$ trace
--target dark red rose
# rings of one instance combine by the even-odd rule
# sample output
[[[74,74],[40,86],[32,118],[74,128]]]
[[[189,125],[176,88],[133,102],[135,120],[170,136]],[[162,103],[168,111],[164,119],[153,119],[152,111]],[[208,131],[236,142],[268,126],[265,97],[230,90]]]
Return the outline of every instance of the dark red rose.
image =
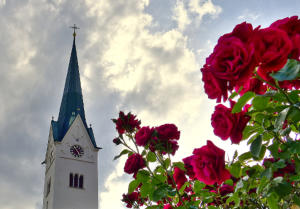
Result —
[[[235,26],[235,27],[232,32],[224,35],[220,37],[219,41],[223,41],[221,40],[230,37],[234,37],[238,38],[244,43],[252,42],[251,41],[252,39],[255,31],[258,30],[259,27],[253,30],[252,24],[244,22]]]
[[[125,112],[120,111],[119,116],[119,117],[120,118],[112,120],[116,123],[116,128],[119,134],[124,134],[125,132],[126,131],[130,133],[132,133],[135,129],[139,129],[140,127],[141,122],[135,118],[137,117],[129,112],[126,116],[124,113]]]
[[[224,196],[230,193],[233,193],[234,191],[234,187],[226,184],[223,184],[221,188],[220,186],[219,193],[222,195],[220,196]]]
[[[285,64],[287,62],[288,56],[291,52],[292,48],[292,43],[286,32],[282,30],[276,28],[272,28],[268,28],[262,29],[258,31],[255,37],[256,53],[256,57],[258,61],[259,59],[260,70],[266,74],[279,71]]]
[[[117,146],[118,145],[122,143],[120,139],[118,138],[114,138],[113,140],[113,144],[114,142]]]
[[[179,168],[177,167],[174,168],[174,172],[173,176],[178,190],[184,185],[187,180],[186,175],[185,177],[185,172]]]
[[[291,40],[292,42],[293,48],[290,57],[291,59],[295,59],[299,61],[300,61],[300,19],[298,19],[298,16],[291,16],[293,17],[289,17],[279,20],[278,20],[272,24],[271,25],[270,27],[274,28],[278,28],[285,31]]]
[[[124,172],[128,173],[129,174],[135,174],[137,173],[139,169],[141,169],[145,167],[145,162],[143,158],[140,154],[135,153],[130,156],[129,157],[126,162],[124,168]]]
[[[221,104],[220,104],[215,107],[215,110],[211,117],[211,124],[214,129],[214,134],[218,136],[223,140],[227,140],[231,135],[233,128],[236,124],[236,121],[234,116],[231,112],[231,109]]]
[[[239,144],[242,139],[243,135],[242,136],[243,131],[250,119],[250,116],[246,115],[246,111],[242,111],[238,113],[231,113],[233,107],[235,103],[231,100],[231,108],[229,108],[221,104],[217,105],[213,114],[212,113],[211,122],[212,126],[214,130],[214,134],[218,136],[223,140],[227,140],[230,137],[232,143],[235,144]]]
[[[195,178],[195,174],[193,170],[193,167],[191,163],[193,158],[193,156],[190,156],[183,159],[185,170],[186,168],[186,172],[190,179],[194,179]]]
[[[236,113],[234,114],[235,120],[236,121],[231,133],[230,138],[232,143],[235,144],[239,144],[243,137],[243,131],[245,128],[247,124],[251,118],[251,117],[245,114],[245,112],[241,111],[243,112]]]
[[[155,128],[156,131],[158,135],[158,138],[162,140],[169,140],[173,139],[178,140],[180,137],[180,131],[178,131],[178,129],[176,125],[172,124],[165,124]]]
[[[132,207],[134,203],[134,202],[138,201],[139,195],[137,192],[133,192],[130,194],[123,194],[123,197],[122,202],[124,202],[128,205],[125,206],[128,208],[132,208]]]
[[[148,143],[151,139],[153,132],[154,131],[152,127],[150,130],[149,126],[145,126],[147,127],[143,127],[140,129],[138,131],[135,135],[136,144],[140,146],[144,146],[148,144]]]
[[[226,82],[223,80],[217,79],[207,65],[206,65],[201,69],[202,75],[202,80],[204,83],[204,88],[205,92],[208,96],[209,99],[217,99],[218,104],[220,102],[223,97],[223,101],[226,101],[228,97]]]
[[[218,43],[214,49],[214,51],[207,59],[206,64],[208,64],[215,77],[221,80],[227,81],[227,89],[232,90],[236,84],[241,84],[245,81],[252,76],[256,64],[255,57],[255,49],[253,44],[246,44],[242,42],[239,38],[233,37],[228,37],[226,38],[222,38]]]
[[[163,209],[173,209],[173,207],[169,204],[165,204],[167,205],[164,205]]]
[[[197,149],[194,149],[193,154],[192,165],[194,169],[195,175],[198,180],[204,182],[205,184],[212,185],[216,183],[219,184],[223,183],[223,182],[231,177],[231,176],[229,172],[225,167],[225,151],[217,147],[209,140],[207,140],[207,145]]]
[[[259,95],[263,95],[267,90],[267,85],[263,83],[263,82],[256,78],[251,78],[243,84],[243,87],[240,93],[240,95],[242,95],[249,91],[255,92],[255,93]],[[241,86],[236,86],[235,91],[236,89],[237,93],[240,87]]]

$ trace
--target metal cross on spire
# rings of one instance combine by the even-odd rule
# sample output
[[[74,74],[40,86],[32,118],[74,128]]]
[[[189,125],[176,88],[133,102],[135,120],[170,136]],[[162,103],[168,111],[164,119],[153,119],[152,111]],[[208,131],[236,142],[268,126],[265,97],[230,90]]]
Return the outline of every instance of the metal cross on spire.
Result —
[[[74,29],[73,35],[74,39],[76,35],[76,29],[80,29],[80,28],[76,26],[76,24],[74,24],[74,26],[69,27],[73,29]]]

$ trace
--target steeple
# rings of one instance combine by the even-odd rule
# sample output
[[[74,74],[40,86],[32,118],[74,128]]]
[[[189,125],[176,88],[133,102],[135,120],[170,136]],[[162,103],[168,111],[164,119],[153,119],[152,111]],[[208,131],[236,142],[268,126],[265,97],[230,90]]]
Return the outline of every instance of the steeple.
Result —
[[[59,115],[57,121],[52,121],[53,134],[55,141],[61,141],[65,135],[76,116],[79,114],[90,137],[94,146],[97,147],[95,141],[93,133],[92,128],[88,128],[86,121],[84,107],[80,78],[78,62],[77,57],[76,45],[75,41],[76,35],[75,29],[79,29],[75,24],[72,28],[74,29],[73,38],[73,44],[66,78],[65,83],[63,95],[60,107]]]

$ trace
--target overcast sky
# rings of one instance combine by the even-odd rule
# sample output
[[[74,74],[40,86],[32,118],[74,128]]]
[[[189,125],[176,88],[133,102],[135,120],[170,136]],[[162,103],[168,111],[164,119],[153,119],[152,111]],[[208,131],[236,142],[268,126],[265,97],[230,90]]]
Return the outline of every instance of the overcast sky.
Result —
[[[51,117],[57,119],[72,45],[72,30],[68,27],[75,23],[80,27],[77,37],[77,49],[87,122],[92,124],[97,144],[104,148],[99,153],[99,209],[117,209],[126,207],[120,201],[122,193],[126,193],[130,175],[123,174],[124,159],[117,161],[111,160],[120,150],[111,142],[116,133],[110,118],[116,118],[119,110],[130,111],[138,115],[144,125],[159,125],[165,123],[175,123],[181,131],[177,160],[190,155],[194,149],[206,144],[206,140],[210,139],[227,151],[226,157],[231,156],[236,146],[232,147],[229,141],[224,142],[214,136],[210,124],[210,117],[214,107],[214,101],[209,101],[204,93],[199,70],[221,34],[230,32],[236,24],[246,21],[256,26],[261,25],[265,27],[278,19],[299,14],[300,8],[300,0],[138,0],[0,0],[0,147],[0,209],[42,209],[44,168],[41,164],[45,154]]]

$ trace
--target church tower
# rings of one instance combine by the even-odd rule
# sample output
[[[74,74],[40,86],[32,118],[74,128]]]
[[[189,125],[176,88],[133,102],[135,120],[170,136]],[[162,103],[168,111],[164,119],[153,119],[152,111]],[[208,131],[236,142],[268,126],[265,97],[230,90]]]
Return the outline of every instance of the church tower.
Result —
[[[76,36],[75,29],[79,29],[74,24],[73,43],[69,65],[62,99],[59,114],[57,122],[52,119],[50,126],[50,130],[46,154],[44,163],[46,164],[43,203],[43,209],[98,209],[98,153],[99,147],[97,147],[92,128],[87,126],[85,114],[80,79],[79,69],[75,41]]]

